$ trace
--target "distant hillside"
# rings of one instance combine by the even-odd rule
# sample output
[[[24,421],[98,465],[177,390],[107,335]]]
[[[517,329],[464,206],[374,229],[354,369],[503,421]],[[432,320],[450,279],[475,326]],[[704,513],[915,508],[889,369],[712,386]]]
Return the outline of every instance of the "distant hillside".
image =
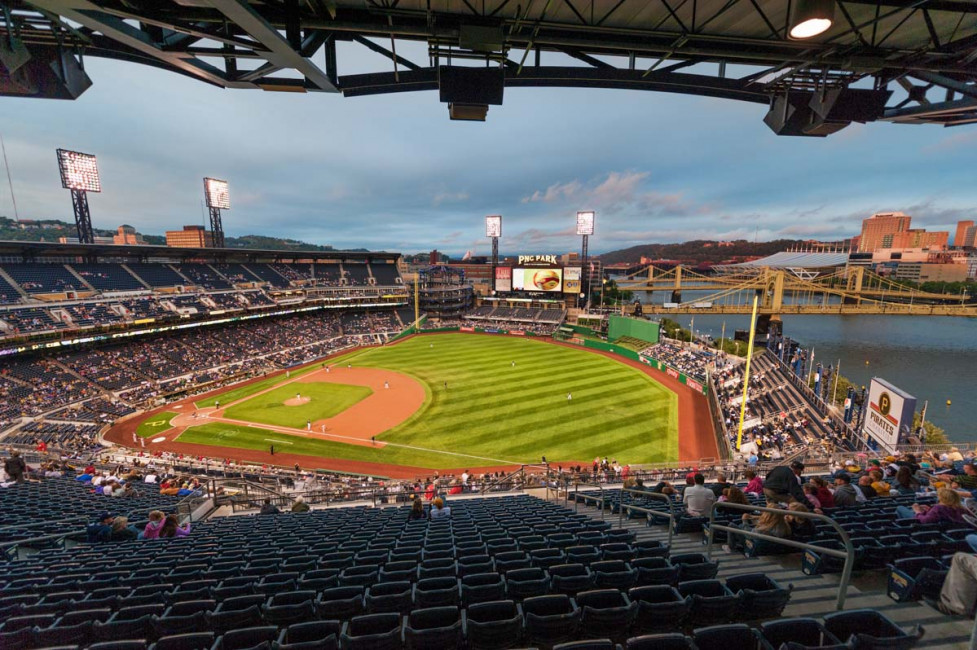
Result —
[[[764,242],[751,242],[743,240],[722,243],[708,240],[696,240],[682,243],[662,244],[645,244],[601,254],[599,257],[603,264],[626,263],[638,263],[643,258],[675,260],[687,263],[699,264],[704,263],[717,263],[745,258],[770,255],[804,243],[802,240],[785,240]]]
[[[0,240],[57,242],[60,237],[77,237],[77,231],[74,224],[58,220],[30,220],[30,227],[24,228],[14,220],[0,215]],[[332,246],[317,245],[286,238],[280,238],[257,235],[248,235],[240,237],[226,237],[227,248],[325,252],[335,250]],[[153,245],[165,245],[165,235],[142,234],[146,243]],[[117,231],[94,228],[95,235],[110,237]],[[368,249],[352,249],[358,251],[365,251]]]

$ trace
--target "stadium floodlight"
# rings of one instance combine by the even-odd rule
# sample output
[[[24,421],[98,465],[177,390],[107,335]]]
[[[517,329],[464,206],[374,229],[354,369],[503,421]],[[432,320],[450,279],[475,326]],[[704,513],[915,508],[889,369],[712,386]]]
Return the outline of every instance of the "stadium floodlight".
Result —
[[[577,235],[585,236],[594,235],[595,211],[577,211],[576,232]]]
[[[501,215],[491,215],[485,217],[486,229],[486,237],[493,238],[502,236],[502,219]]]
[[[230,209],[229,194],[227,181],[208,177],[203,179],[204,181],[206,204],[208,208]]]
[[[225,242],[221,213],[222,209],[230,209],[228,181],[206,177],[203,180],[204,184],[206,205],[209,209],[213,247],[218,248],[224,248]]]
[[[795,40],[807,39],[823,33],[832,26],[835,8],[835,0],[794,0],[789,23],[789,38]]]
[[[101,189],[96,157],[95,155],[61,149],[57,149],[57,153],[62,185],[64,189],[100,193]]]

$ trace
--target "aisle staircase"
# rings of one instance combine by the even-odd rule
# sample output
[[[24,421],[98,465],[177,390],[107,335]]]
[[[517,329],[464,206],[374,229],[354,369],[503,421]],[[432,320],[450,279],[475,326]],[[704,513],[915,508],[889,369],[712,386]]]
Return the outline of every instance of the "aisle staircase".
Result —
[[[922,625],[926,631],[915,648],[968,649],[974,623],[970,619],[947,616],[922,602],[897,603],[886,595],[888,571],[882,570],[855,572],[848,588],[845,610],[872,609],[881,613],[903,626]],[[777,555],[749,558],[740,553],[727,553],[718,542],[713,549],[713,560],[719,560],[718,579],[724,580],[732,576],[750,573],[762,573],[784,585],[790,584],[794,586],[791,599],[783,613],[784,618],[801,617],[819,618],[835,611],[839,580],[839,573],[809,576],[800,572],[801,554]],[[608,509],[604,513],[605,520],[615,526],[634,530],[638,540],[657,540],[668,544],[668,528],[662,525],[647,527],[645,519],[624,519],[618,526],[619,516]],[[670,554],[706,552],[702,533],[674,534]],[[601,511],[598,507],[576,503],[577,511],[601,520]],[[573,509],[575,504],[571,502],[565,505]]]

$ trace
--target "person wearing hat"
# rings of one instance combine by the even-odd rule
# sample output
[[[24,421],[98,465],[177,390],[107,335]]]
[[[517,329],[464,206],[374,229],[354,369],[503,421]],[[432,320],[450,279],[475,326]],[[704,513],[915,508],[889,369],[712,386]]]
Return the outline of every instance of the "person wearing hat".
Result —
[[[835,477],[835,489],[833,495],[835,505],[841,507],[854,506],[858,500],[858,496],[856,490],[851,484],[851,476],[846,472],[838,472]]]
[[[115,517],[112,513],[106,512],[101,512],[95,521],[86,528],[87,540],[90,543],[106,542],[111,539],[112,531],[112,527]]]
[[[801,475],[804,469],[804,464],[795,460],[788,466],[781,465],[772,469],[765,478],[763,491],[769,507],[781,503],[800,502],[811,510],[815,509],[813,505],[806,497],[801,487],[802,483]]]

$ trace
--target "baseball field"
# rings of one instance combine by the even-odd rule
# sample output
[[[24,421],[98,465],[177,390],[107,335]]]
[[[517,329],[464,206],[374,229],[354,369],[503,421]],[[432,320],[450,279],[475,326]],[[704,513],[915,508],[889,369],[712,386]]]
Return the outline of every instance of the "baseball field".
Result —
[[[433,469],[536,463],[544,454],[550,462],[589,462],[596,456],[615,458],[624,463],[650,463],[679,460],[678,396],[643,370],[609,356],[529,338],[459,334],[419,335],[388,346],[361,349],[294,372],[279,374],[179,404],[142,420],[135,434],[204,454],[213,454],[215,448],[270,453],[272,446],[278,454]]]

